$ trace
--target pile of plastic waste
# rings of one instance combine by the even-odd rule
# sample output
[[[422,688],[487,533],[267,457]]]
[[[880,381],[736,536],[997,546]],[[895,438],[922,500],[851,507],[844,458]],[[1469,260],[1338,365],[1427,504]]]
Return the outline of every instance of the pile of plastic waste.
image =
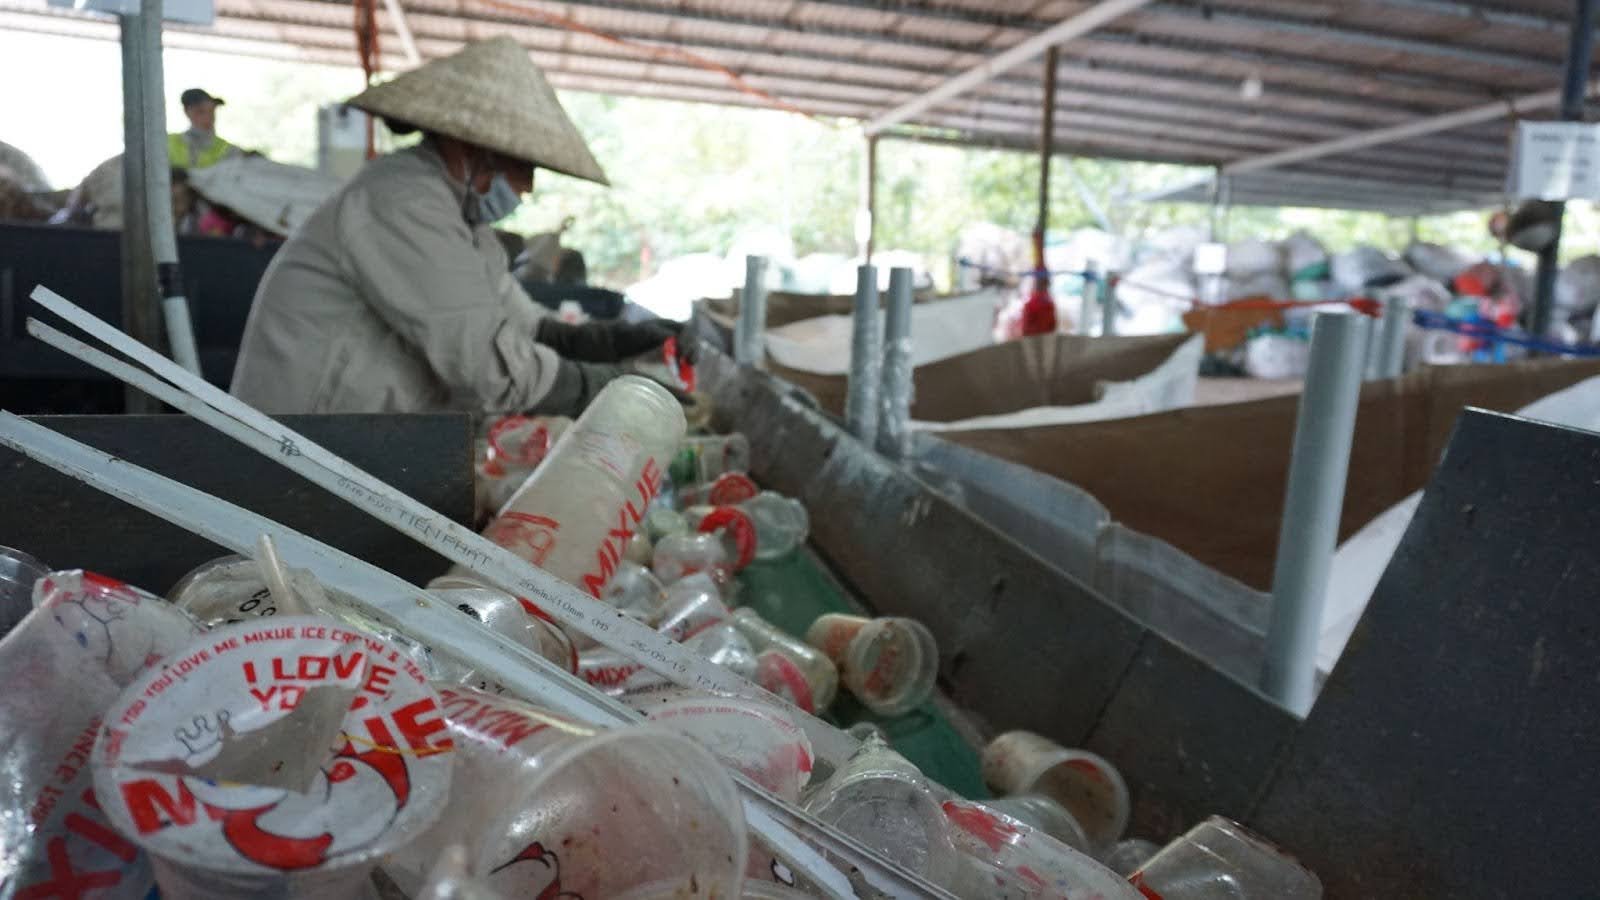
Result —
[[[390,628],[357,599],[281,563],[267,538],[253,556],[213,559],[182,578],[164,598],[96,574],[49,569],[20,553],[0,552],[0,621],[0,668],[27,688],[0,695],[0,897],[177,898],[587,898],[819,896],[819,888],[749,828],[734,772],[958,897],[1319,898],[1317,879],[1274,848],[1225,820],[1209,820],[1165,848],[1125,839],[1129,794],[1110,762],[1021,731],[999,736],[983,754],[983,778],[1000,800],[967,801],[925,776],[869,726],[848,759],[819,759],[806,729],[842,690],[882,717],[921,706],[934,690],[938,652],[930,631],[912,619],[829,613],[794,635],[739,604],[741,570],[797,552],[809,530],[805,507],[754,482],[748,441],[739,435],[689,435],[677,402],[641,378],[612,384],[575,424],[516,419],[494,425],[479,470],[499,505],[484,535],[584,592],[773,694],[728,696],[679,688],[640,662],[648,647],[607,646],[561,626],[532,600],[506,593],[459,565],[427,588],[467,616],[642,713],[639,722],[604,729],[528,702],[448,648]]]

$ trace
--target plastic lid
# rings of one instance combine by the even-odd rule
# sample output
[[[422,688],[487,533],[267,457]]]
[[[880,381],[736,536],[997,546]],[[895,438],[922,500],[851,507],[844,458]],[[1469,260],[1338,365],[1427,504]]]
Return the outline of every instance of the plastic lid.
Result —
[[[702,518],[697,529],[704,534],[726,529],[734,541],[739,555],[734,564],[735,570],[741,570],[748,566],[755,558],[757,550],[757,537],[754,523],[742,510],[728,506],[718,506]]]

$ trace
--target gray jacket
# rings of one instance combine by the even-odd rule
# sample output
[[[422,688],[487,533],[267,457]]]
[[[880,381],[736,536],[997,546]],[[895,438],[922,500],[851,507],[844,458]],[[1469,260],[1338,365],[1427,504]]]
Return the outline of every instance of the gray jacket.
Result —
[[[449,409],[506,412],[529,409],[549,392],[559,363],[555,351],[534,342],[539,321],[545,314],[512,279],[504,249],[488,226],[469,227],[461,212],[466,188],[449,177],[437,152],[424,144],[371,161],[283,245],[260,282],[247,323],[230,391],[267,413],[424,411]]]

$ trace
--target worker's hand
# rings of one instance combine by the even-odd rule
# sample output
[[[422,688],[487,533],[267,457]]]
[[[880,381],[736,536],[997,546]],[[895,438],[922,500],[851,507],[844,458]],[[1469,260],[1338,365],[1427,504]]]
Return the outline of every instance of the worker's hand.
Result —
[[[681,323],[659,319],[636,323],[617,320],[591,322],[580,325],[564,323],[551,317],[540,320],[536,339],[555,350],[561,356],[578,361],[615,363],[654,350],[681,331]]]

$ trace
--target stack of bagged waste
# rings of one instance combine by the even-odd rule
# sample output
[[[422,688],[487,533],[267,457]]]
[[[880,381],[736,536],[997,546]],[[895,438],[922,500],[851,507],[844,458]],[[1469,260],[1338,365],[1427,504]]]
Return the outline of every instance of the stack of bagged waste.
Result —
[[[984,754],[984,779],[1005,797],[985,803],[963,799],[927,777],[869,727],[853,755],[818,766],[807,723],[844,692],[882,717],[919,708],[933,691],[938,653],[930,632],[912,619],[831,613],[793,634],[739,604],[741,570],[797,552],[808,530],[805,508],[751,480],[749,442],[739,435],[689,435],[678,401],[647,380],[627,376],[608,386],[576,423],[515,420],[492,427],[480,470],[500,503],[484,535],[578,589],[769,690],[776,697],[722,696],[670,686],[630,654],[565,629],[530,600],[501,591],[460,566],[432,581],[428,590],[468,617],[636,709],[638,721],[602,729],[519,697],[457,648],[387,627],[364,603],[280,562],[265,538],[255,558],[227,557],[200,565],[160,597],[126,584],[0,550],[0,614],[17,623],[0,642],[0,666],[27,686],[0,696],[0,809],[0,884],[15,897],[84,896],[185,898],[516,897],[816,897],[816,887],[749,829],[733,771],[961,898],[1205,898],[1208,883],[1233,884],[1236,897],[1318,898],[1316,879],[1259,838],[1224,820],[1209,820],[1164,848],[1125,839],[1129,794],[1110,762],[1023,732],[1000,736]]]

